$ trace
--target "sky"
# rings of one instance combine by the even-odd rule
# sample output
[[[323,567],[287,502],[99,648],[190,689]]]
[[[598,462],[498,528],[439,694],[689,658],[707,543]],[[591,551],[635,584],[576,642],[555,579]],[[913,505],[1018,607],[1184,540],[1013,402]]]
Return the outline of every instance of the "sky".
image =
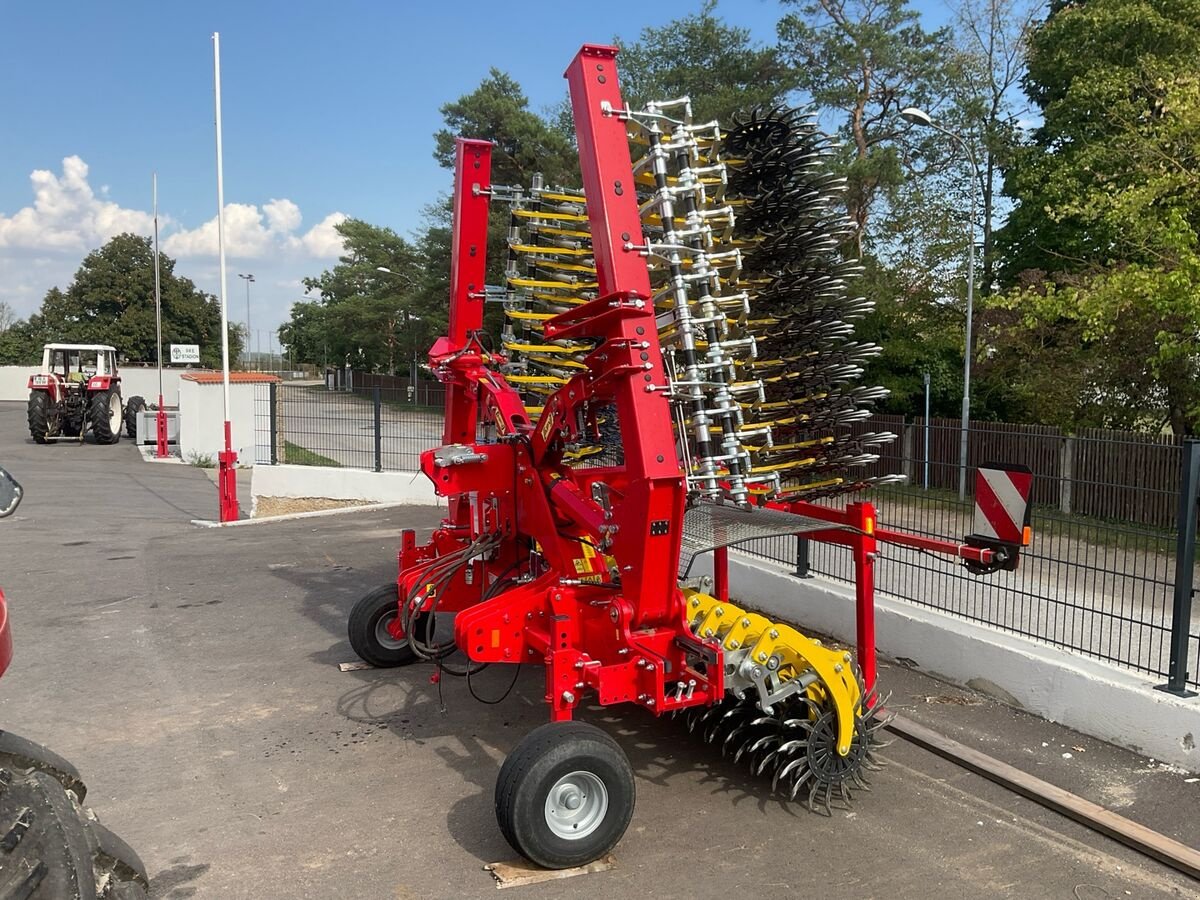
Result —
[[[483,3],[240,0],[193,3],[0,0],[0,57],[6,61],[0,87],[0,297],[22,318],[37,310],[47,289],[67,286],[86,253],[121,231],[152,233],[151,173],[158,173],[160,246],[201,289],[220,295],[216,235],[216,198],[212,32],[220,31],[229,319],[246,322],[246,282],[236,275],[252,273],[249,320],[261,349],[303,293],[301,280],[335,264],[341,247],[332,225],[349,215],[408,234],[421,225],[423,210],[450,189],[450,173],[432,160],[433,134],[442,124],[439,106],[473,90],[494,66],[520,81],[535,110],[547,109],[566,95],[562,72],[581,44],[633,38],[645,26],[658,26],[701,9],[701,0],[579,2],[535,0]],[[717,13],[764,43],[772,41],[781,6],[774,0],[722,0]],[[944,0],[916,0],[928,28],[944,24],[950,14]]]

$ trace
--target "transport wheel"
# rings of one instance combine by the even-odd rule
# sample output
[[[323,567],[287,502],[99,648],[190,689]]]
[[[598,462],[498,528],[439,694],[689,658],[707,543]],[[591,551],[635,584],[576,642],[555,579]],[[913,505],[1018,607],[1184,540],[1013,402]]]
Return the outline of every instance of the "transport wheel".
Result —
[[[89,413],[92,429],[98,443],[105,444],[113,444],[119,442],[122,425],[122,408],[120,394],[114,390],[96,392],[91,399]]]
[[[376,667],[394,667],[409,664],[417,658],[406,637],[398,640],[388,631],[388,627],[398,616],[398,590],[396,582],[389,582],[368,593],[354,605],[348,621],[348,637],[354,651],[364,661]],[[422,613],[416,620],[417,637],[422,637],[428,621],[428,613]]]
[[[136,439],[137,418],[140,412],[148,407],[144,398],[139,395],[134,395],[128,402],[125,408],[124,419],[126,436],[132,439]]]
[[[583,865],[604,855],[621,839],[631,819],[635,803],[634,774],[626,756],[613,739],[597,727],[581,722],[551,722],[530,732],[505,759],[496,783],[495,808],[500,829],[510,845],[529,860],[546,868],[557,869]]]

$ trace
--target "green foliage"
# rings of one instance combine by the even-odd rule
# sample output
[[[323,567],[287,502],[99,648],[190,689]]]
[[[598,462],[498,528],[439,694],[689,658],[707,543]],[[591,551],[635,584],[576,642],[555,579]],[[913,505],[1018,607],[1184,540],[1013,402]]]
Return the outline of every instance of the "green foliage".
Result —
[[[476,90],[440,108],[447,127],[436,132],[434,157],[443,167],[454,169],[455,137],[479,138],[493,141],[492,180],[495,184],[528,185],[535,173],[543,173],[550,184],[575,185],[579,183],[577,155],[573,147],[571,134],[530,110],[527,98],[518,83],[505,73],[493,68]]]
[[[41,344],[52,341],[110,344],[131,361],[155,362],[154,254],[150,238],[121,233],[99,249],[88,254],[65,292],[56,287],[47,292],[39,312],[0,335],[0,362],[32,363],[40,359]],[[175,274],[175,260],[160,254],[163,346],[173,343],[194,343],[200,345],[202,365],[216,368],[221,365],[220,306],[216,298],[199,290],[191,280]],[[241,350],[241,334],[231,327],[229,341],[231,358]]]
[[[446,311],[444,298],[435,304],[424,290],[428,267],[424,247],[416,246],[391,230],[354,219],[348,219],[336,226],[346,248],[337,265],[315,277],[303,279],[307,291],[317,293],[320,299],[294,304],[290,321],[280,329],[281,342],[301,361],[339,366],[348,363],[357,368],[394,374],[399,370],[406,371],[413,356],[422,360],[433,335],[444,331]]]
[[[662,27],[642,29],[637,42],[627,43],[616,39],[622,48],[618,61],[623,97],[630,106],[638,108],[651,101],[691,97],[695,122],[715,120],[730,123],[735,113],[747,111],[754,106],[776,104],[795,86],[796,75],[776,47],[763,47],[753,42],[747,29],[729,25],[715,15],[717,0],[708,0],[699,12],[668,23]]]
[[[1123,427],[1158,428],[1168,423],[1176,433],[1195,433],[1200,423],[1200,112],[1200,0],[1096,0],[1059,9],[1035,34],[1026,89],[1044,106],[1045,122],[1011,168],[1005,185],[1019,203],[1003,233],[1010,290],[994,304],[1003,317],[992,338],[1002,363],[1019,357],[1034,372],[1055,371],[1072,387],[1050,418]],[[1049,332],[1057,338],[1042,349],[1036,338]],[[1065,346],[1061,336],[1077,336],[1079,350]]]
[[[850,215],[859,227],[859,254],[863,249],[868,221],[879,202],[891,197],[904,180],[906,154],[902,137],[910,130],[898,116],[900,109],[913,104],[932,110],[945,92],[947,60],[951,55],[946,30],[929,33],[920,26],[917,13],[903,0],[784,0],[784,5],[797,9],[782,18],[777,26],[783,54],[793,67],[798,85],[821,111],[835,116],[844,146],[838,165],[847,179],[846,200]],[[937,156],[936,144],[930,144],[927,156]]]

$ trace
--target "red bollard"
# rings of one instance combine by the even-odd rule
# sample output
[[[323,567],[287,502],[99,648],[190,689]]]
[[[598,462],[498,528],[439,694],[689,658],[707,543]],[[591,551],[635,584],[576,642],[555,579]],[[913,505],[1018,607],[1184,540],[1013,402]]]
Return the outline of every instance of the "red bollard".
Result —
[[[237,461],[237,453],[231,449],[231,424],[226,420],[225,425],[225,450],[218,453],[219,468],[218,477],[220,519],[222,523],[237,521],[239,517],[239,510],[237,498],[236,475],[235,465]]]
[[[158,409],[156,417],[156,435],[157,439],[156,454],[156,458],[163,459],[168,457],[167,417],[163,405],[163,399],[161,393],[158,398]]]

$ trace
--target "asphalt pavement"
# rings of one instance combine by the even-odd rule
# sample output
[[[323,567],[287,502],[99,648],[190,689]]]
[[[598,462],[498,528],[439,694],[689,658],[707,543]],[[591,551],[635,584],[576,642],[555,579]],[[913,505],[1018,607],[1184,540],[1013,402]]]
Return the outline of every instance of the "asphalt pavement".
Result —
[[[510,697],[495,706],[478,703],[458,678],[431,684],[428,667],[340,672],[337,663],[354,660],[345,635],[346,615],[359,595],[392,577],[399,528],[431,529],[437,511],[421,507],[375,510],[226,529],[203,529],[189,523],[215,511],[215,489],[200,470],[141,462],[133,445],[39,447],[28,442],[19,404],[0,404],[0,462],[24,482],[28,499],[13,519],[0,521],[0,582],[9,597],[16,656],[0,684],[0,726],[44,743],[75,762],[90,785],[88,803],[144,857],[156,898],[491,898],[496,890],[483,864],[514,858],[495,825],[491,793],[500,763],[525,733],[546,720],[539,669],[522,670]],[[865,898],[1054,898],[1195,897],[1197,883],[900,740],[883,752],[890,764],[848,810],[829,818],[771,799],[765,786],[686,734],[680,724],[626,708],[591,709],[583,717],[607,729],[628,753],[637,774],[637,810],[609,871],[515,889],[519,898],[724,898],[751,893],[776,897]],[[1200,840],[1200,784],[1162,767],[887,661],[880,675],[898,711],[1195,846]],[[473,682],[477,694],[494,699],[505,691],[512,673],[493,667]]]

